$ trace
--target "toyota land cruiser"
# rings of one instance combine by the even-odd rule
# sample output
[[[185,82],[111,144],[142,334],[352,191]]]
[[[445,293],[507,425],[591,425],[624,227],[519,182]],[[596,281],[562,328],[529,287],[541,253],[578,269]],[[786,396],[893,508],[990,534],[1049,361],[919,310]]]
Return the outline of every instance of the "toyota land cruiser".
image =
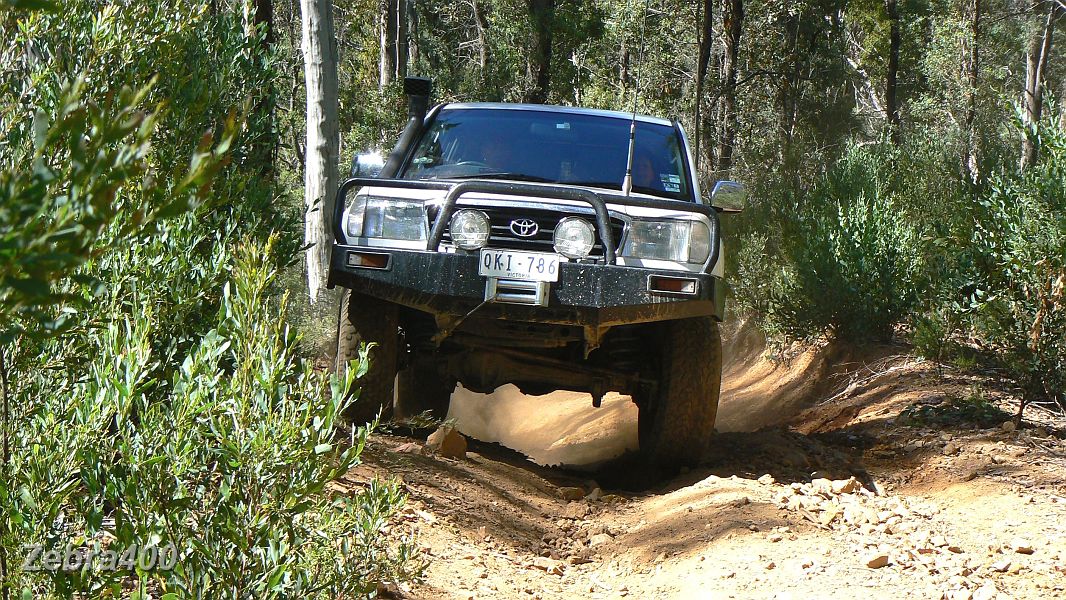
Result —
[[[387,160],[360,154],[339,190],[333,218],[334,236],[328,285],[345,287],[338,338],[337,369],[344,370],[363,344],[372,342],[370,369],[357,381],[362,391],[350,418],[368,421],[383,407],[402,418],[428,410],[443,418],[457,381],[470,390],[487,393],[508,382],[533,395],[565,388],[590,393],[595,407],[609,390],[629,395],[638,407],[639,452],[657,465],[672,466],[699,461],[713,432],[721,379],[721,344],[718,327],[724,311],[723,258],[719,211],[738,210],[746,192],[740,184],[719,181],[709,198],[702,197],[685,134],[676,121],[618,112],[540,105],[484,103],[429,105],[430,81],[410,77],[404,82],[410,105],[408,124]]]

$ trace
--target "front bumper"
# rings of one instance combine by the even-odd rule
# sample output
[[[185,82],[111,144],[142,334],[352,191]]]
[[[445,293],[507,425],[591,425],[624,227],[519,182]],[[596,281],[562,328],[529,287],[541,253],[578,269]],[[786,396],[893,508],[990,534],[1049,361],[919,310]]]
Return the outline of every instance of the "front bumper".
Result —
[[[601,264],[561,263],[558,282],[550,283],[547,306],[530,306],[492,302],[478,309],[479,316],[519,321],[602,327],[703,316],[723,317],[724,289],[721,281],[712,275]],[[486,291],[486,278],[478,274],[478,255],[406,250],[393,250],[333,244],[328,284],[331,288],[338,285],[418,310],[435,314],[465,315],[483,303]],[[652,277],[674,278],[680,276],[698,281],[693,294],[655,292],[650,290]],[[377,268],[349,266],[349,256],[354,252],[367,252],[387,256],[386,264]]]

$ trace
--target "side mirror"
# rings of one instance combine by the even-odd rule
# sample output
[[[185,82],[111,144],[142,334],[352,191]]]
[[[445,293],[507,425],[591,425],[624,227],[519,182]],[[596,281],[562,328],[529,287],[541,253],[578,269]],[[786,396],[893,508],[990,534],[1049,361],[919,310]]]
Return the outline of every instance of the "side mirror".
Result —
[[[747,197],[747,191],[745,185],[738,182],[726,180],[721,180],[716,183],[711,194],[711,205],[721,212],[733,213],[737,213],[742,211],[746,203]]]
[[[352,163],[350,173],[350,177],[354,177],[373,178],[377,177],[384,167],[385,162],[383,157],[379,151],[370,151],[363,153],[357,154]]]

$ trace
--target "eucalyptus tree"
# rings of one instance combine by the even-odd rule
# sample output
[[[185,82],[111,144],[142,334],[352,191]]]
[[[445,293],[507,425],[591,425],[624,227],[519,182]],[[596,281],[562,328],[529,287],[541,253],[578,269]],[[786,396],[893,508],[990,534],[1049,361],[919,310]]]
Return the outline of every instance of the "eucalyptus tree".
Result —
[[[304,63],[305,67],[307,125],[305,177],[305,257],[309,295],[312,303],[317,302],[324,287],[332,237],[329,223],[337,187],[339,142],[337,116],[338,92],[336,47],[333,25],[331,0],[301,0]]]
[[[1044,104],[1043,99],[1049,60],[1052,50],[1054,30],[1057,23],[1066,11],[1066,4],[1056,0],[1048,0],[1034,3],[1032,9],[1033,15],[1030,35],[1025,53],[1025,83],[1022,99],[1022,121],[1028,128],[1022,143],[1020,166],[1024,169],[1033,165],[1037,160],[1039,147],[1034,130],[1041,119]]]

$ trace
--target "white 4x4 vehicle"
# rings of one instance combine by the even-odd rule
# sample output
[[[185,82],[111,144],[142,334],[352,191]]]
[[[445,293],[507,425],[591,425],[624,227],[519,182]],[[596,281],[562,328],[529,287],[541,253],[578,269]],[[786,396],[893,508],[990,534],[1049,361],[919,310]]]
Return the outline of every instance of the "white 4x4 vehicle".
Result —
[[[428,111],[430,81],[409,77],[410,120],[395,150],[376,166],[362,154],[338,192],[329,283],[346,287],[338,339],[338,369],[344,369],[364,342],[373,342],[370,369],[357,383],[363,390],[349,418],[366,421],[385,406],[402,418],[429,410],[443,418],[456,383],[486,394],[509,382],[531,395],[564,389],[589,392],[596,407],[609,390],[629,395],[638,407],[640,453],[658,466],[672,466],[699,461],[713,432],[721,379],[721,343],[717,326],[723,315],[723,257],[718,213],[743,201],[743,186],[720,181],[708,202],[701,196],[685,135],[677,122],[616,112],[537,105],[487,104],[445,104]]]

